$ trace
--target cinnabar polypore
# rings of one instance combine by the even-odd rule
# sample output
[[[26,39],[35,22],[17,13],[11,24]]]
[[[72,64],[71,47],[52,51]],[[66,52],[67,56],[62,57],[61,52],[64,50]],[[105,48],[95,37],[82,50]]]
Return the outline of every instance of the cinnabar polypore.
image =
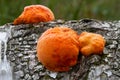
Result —
[[[56,28],[51,28],[47,30],[42,34],[37,43],[37,56],[39,61],[48,69],[52,71],[67,71],[72,67],[70,66],[74,66],[77,62],[79,51],[79,46],[78,37],[77,33],[73,30],[69,28],[65,27],[54,27]]]
[[[101,54],[104,48],[105,44],[105,39],[99,34],[86,32],[82,32],[79,37],[79,47],[80,51],[84,56],[88,56],[92,54]]]
[[[24,9],[24,10],[20,16],[16,19],[14,20],[13,24],[17,25],[18,24],[30,24],[42,22],[46,22],[51,21],[55,19],[54,16],[53,12],[48,8],[42,5],[29,5],[31,6],[26,6]]]

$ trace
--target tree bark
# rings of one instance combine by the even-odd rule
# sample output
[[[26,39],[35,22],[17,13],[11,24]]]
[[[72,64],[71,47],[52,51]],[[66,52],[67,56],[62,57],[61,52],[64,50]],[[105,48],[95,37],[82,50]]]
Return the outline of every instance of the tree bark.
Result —
[[[7,43],[8,44],[7,51],[7,57],[11,64],[11,66],[13,69],[13,75],[15,79],[16,80],[120,80],[120,21],[111,21],[113,22],[106,21],[102,21],[90,19],[84,19],[80,20],[72,20],[68,21],[58,20],[50,22],[44,23],[42,22],[38,24],[30,24],[22,25],[24,24],[18,25],[7,24],[0,28],[0,31],[4,31],[3,30],[9,33],[11,35],[10,36]],[[105,37],[106,43],[106,44],[102,55],[92,55],[89,57],[85,57],[80,55],[78,61],[77,65],[71,68],[71,70],[67,72],[53,72],[46,69],[38,60],[36,56],[36,47],[37,41],[41,34],[46,30],[52,27],[59,26],[63,26],[61,25],[72,28],[80,34],[81,32],[86,31],[100,34]]]

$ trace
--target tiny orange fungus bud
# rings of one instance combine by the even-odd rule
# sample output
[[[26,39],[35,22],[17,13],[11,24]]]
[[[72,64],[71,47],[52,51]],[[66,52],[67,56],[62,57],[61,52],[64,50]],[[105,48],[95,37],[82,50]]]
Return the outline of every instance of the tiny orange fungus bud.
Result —
[[[103,37],[99,34],[92,33],[86,32],[82,32],[79,37],[79,45],[80,49],[79,47],[81,53],[86,56],[88,56],[92,54],[101,54],[103,50],[105,45],[105,41]]]

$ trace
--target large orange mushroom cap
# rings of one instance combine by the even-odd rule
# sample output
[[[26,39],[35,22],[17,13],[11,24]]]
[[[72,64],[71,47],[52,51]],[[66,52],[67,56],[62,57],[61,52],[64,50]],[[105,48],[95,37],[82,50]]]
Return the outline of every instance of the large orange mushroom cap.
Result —
[[[48,8],[42,5],[29,5],[31,6],[26,6],[24,9],[24,10],[20,16],[16,19],[14,20],[13,24],[17,25],[18,24],[30,24],[42,22],[45,22],[54,20],[54,15],[52,11]]]
[[[86,32],[82,32],[79,37],[79,41],[80,51],[84,56],[88,56],[92,54],[101,54],[104,48],[105,44],[105,39],[99,34],[92,33]]]
[[[39,61],[48,69],[52,71],[68,71],[72,65],[73,67],[77,62],[77,60],[79,52],[79,47],[78,36],[76,32],[69,28],[65,27],[54,27],[56,28],[51,28],[44,32],[39,39],[37,43],[37,56]]]

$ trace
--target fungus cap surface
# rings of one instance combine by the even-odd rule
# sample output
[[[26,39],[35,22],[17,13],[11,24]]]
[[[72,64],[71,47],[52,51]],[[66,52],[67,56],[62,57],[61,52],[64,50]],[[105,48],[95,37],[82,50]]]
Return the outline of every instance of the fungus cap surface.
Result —
[[[18,18],[14,20],[13,24],[17,25],[18,24],[30,24],[42,22],[46,22],[54,20],[54,15],[52,11],[48,8],[46,6],[40,5],[29,5],[31,6],[26,6],[24,9],[24,10]]]
[[[37,56],[39,61],[48,69],[54,71],[68,71],[72,65],[73,67],[77,62],[77,60],[79,52],[79,47],[78,36],[76,32],[69,28],[65,27],[54,27],[56,28],[51,28],[44,32],[39,39],[37,45]]]
[[[105,39],[99,34],[86,32],[82,32],[79,37],[79,45],[80,49],[79,47],[81,53],[86,56],[88,56],[92,54],[101,54],[104,48],[105,44]]]

